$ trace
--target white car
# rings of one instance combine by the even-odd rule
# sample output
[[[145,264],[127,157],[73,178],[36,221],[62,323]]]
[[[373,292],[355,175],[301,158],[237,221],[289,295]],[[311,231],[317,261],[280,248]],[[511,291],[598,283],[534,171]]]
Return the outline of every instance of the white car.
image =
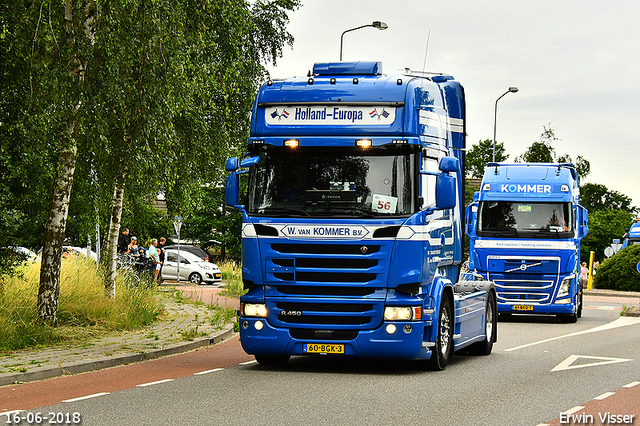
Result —
[[[181,250],[178,258],[178,251],[173,249],[166,249],[165,258],[162,269],[162,280],[178,280],[178,263],[179,269],[180,281],[188,281],[194,284],[206,283],[211,284],[222,281],[222,275],[220,270],[216,264],[204,261],[197,256],[187,251]]]
[[[86,247],[63,246],[63,257],[76,257],[81,256],[88,257],[94,260],[98,259],[97,258],[97,254],[91,250],[87,251]]]

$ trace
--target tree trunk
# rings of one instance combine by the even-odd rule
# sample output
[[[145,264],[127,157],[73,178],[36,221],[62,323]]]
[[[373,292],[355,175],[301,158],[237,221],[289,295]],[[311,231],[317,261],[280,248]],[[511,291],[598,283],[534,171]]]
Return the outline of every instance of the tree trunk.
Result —
[[[57,314],[60,289],[60,273],[62,250],[65,234],[69,203],[77,158],[77,135],[80,117],[80,109],[82,105],[82,94],[89,53],[81,54],[79,45],[76,39],[73,11],[73,0],[64,0],[65,12],[64,21],[67,38],[66,50],[70,53],[67,61],[69,76],[74,82],[75,86],[62,95],[62,99],[66,99],[66,110],[64,116],[68,121],[66,132],[61,137],[57,168],[44,236],[37,307],[39,319],[53,325],[57,324]],[[93,27],[97,14],[97,10],[94,1],[84,2],[81,30],[93,46],[94,40]]]
[[[123,209],[124,187],[124,172],[123,175],[117,178],[116,180],[112,202],[112,212],[110,220],[107,257],[108,261],[108,272],[105,279],[104,292],[105,297],[115,299],[115,284],[117,261],[117,250],[120,227],[120,223]]]
[[[128,171],[129,148],[131,140],[127,131],[125,131],[123,140],[125,149],[120,157],[119,173],[116,177],[112,202],[112,213],[110,219],[107,256],[108,262],[107,270],[108,272],[105,279],[104,290],[105,297],[115,299],[115,284],[117,264],[117,250],[123,206],[125,187],[125,182]]]
[[[60,271],[63,241],[64,241],[69,202],[77,157],[76,139],[72,137],[67,146],[61,149],[58,158],[58,167],[51,200],[47,224],[45,231],[40,274],[40,281],[37,306],[38,316],[42,321],[55,325],[57,321],[58,300],[60,288]],[[74,132],[77,125],[77,120],[71,125]]]

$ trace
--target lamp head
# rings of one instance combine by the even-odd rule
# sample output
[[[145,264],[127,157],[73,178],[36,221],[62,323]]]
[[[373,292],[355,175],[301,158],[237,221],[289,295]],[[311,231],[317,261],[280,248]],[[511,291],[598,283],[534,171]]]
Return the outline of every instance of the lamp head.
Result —
[[[384,30],[388,28],[388,25],[384,22],[378,21],[374,21],[372,24],[373,27],[378,29],[380,30]]]
[[[508,91],[512,93],[518,92],[519,88],[518,90],[518,87],[509,87]]]

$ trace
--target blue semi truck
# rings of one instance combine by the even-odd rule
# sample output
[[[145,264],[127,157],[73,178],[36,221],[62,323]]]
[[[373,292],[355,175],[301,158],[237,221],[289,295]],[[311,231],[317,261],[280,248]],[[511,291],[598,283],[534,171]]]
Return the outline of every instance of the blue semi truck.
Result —
[[[570,164],[526,163],[489,163],[485,170],[480,190],[474,197],[474,202],[467,207],[466,220],[466,232],[470,239],[469,269],[494,282],[497,290],[498,313],[508,313],[556,314],[562,321],[575,322],[582,314],[582,287],[579,283],[580,265],[580,241],[588,232],[588,212],[580,204],[579,180],[575,168]]]
[[[292,355],[321,355],[422,360],[417,364],[443,370],[455,350],[466,348],[481,354],[489,354],[497,337],[495,289],[490,282],[458,281],[463,241],[463,205],[464,88],[450,76],[416,73],[385,75],[379,62],[317,63],[308,77],[266,82],[258,92],[253,109],[248,151],[244,159],[232,158],[227,161],[226,204],[238,208],[242,214],[242,276],[246,294],[241,297],[240,338],[244,350],[265,365],[286,363]],[[239,203],[240,175],[248,174],[246,194]]]
[[[640,217],[637,222],[633,224],[623,237],[622,249],[632,245],[640,244]]]

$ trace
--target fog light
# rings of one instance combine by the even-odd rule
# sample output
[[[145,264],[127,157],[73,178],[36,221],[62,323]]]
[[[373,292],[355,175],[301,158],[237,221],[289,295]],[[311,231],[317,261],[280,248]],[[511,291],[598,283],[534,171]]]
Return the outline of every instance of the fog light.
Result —
[[[263,329],[264,325],[262,321],[256,321],[254,325],[255,329],[259,331]]]
[[[392,334],[395,333],[396,329],[396,326],[393,324],[389,324],[386,326],[386,330],[388,334]]]

